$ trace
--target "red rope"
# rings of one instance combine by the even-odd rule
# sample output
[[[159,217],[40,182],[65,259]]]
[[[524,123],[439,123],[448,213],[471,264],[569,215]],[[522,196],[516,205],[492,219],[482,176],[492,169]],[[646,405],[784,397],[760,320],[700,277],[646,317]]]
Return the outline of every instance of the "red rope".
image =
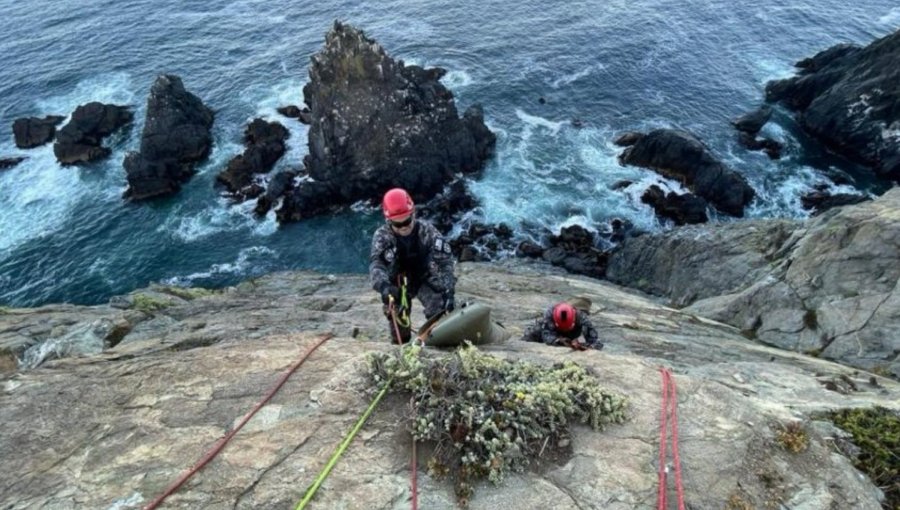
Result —
[[[417,510],[417,463],[416,440],[413,433],[412,442],[411,476],[412,510]],[[415,412],[415,395],[412,398],[412,403],[414,414]]]
[[[389,303],[389,312],[390,316],[394,329],[395,333],[395,337],[394,339],[396,344],[401,345],[402,343],[402,338],[400,332],[397,318],[396,309],[394,306],[394,300],[390,298]]]
[[[143,510],[152,510],[156,508],[169,496],[179,488],[192,476],[201,469],[219,453],[233,436],[254,416],[256,412],[264,406],[284,384],[287,380],[316,349],[333,336],[330,332],[320,338],[280,379],[263,399],[248,413],[244,417],[241,422],[215,444],[192,468],[185,472],[173,483],[168,487],[164,493],[145,506]]]
[[[678,506],[679,510],[685,510],[683,486],[682,483],[682,475],[679,452],[678,441],[677,399],[676,386],[674,377],[670,371],[666,371],[669,380],[671,391],[671,414],[672,436],[672,447],[675,473],[676,483],[676,490],[678,501]]]
[[[674,377],[668,369],[660,367],[660,371],[662,379],[662,404],[661,421],[660,442],[658,503],[657,510],[668,510],[667,493],[666,464],[667,431],[669,422],[671,422],[672,434],[672,447],[678,510],[685,510],[682,476],[678,443],[677,412],[677,392]]]
[[[658,468],[658,501],[657,510],[667,510],[667,497],[666,488],[667,484],[666,475],[667,418],[668,412],[668,383],[665,370],[660,368],[662,379],[662,405],[661,416],[660,439],[660,448]]]

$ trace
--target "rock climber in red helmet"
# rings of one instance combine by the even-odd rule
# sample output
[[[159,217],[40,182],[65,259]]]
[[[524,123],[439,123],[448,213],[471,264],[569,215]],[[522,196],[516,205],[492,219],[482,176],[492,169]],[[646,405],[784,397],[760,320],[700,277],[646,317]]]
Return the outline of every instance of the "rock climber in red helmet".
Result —
[[[604,344],[599,341],[597,331],[592,324],[586,312],[577,309],[567,302],[560,302],[549,307],[540,319],[528,328],[521,339],[527,341],[542,342],[548,345],[555,345],[568,346],[578,350],[584,350],[590,348],[601,350]]]
[[[409,341],[411,334],[409,323],[395,325],[389,308],[393,302],[395,312],[404,303],[407,315],[413,297],[418,297],[424,308],[425,317],[429,319],[444,311],[452,311],[454,307],[455,277],[453,272],[455,263],[450,246],[434,226],[415,217],[415,206],[409,193],[401,188],[394,188],[386,192],[381,203],[386,224],[377,229],[373,236],[370,258],[369,273],[373,288],[380,293],[385,306],[385,313],[389,320],[389,328],[394,342],[405,343]],[[396,338],[399,330],[400,338]]]

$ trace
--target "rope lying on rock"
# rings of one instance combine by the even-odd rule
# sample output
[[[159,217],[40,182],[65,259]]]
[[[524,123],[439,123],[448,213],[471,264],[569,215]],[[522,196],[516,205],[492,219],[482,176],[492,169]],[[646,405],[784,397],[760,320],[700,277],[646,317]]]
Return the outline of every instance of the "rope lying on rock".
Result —
[[[142,510],[152,510],[157,508],[165,499],[176,491],[192,476],[201,469],[219,453],[230,440],[274,395],[284,384],[287,380],[306,360],[314,351],[332,337],[331,332],[321,336],[318,340],[278,381],[267,394],[251,411],[246,414],[239,424],[217,442],[192,468],[185,472],[159,496]]]
[[[677,407],[677,397],[675,381],[670,370],[666,368],[659,367],[662,378],[662,403],[660,439],[658,503],[657,510],[667,510],[668,506],[667,495],[667,468],[666,463],[667,457],[666,453],[667,443],[667,422],[671,421],[672,435],[672,447],[676,490],[679,510],[685,510],[684,495],[683,491],[680,460],[678,446]]]
[[[312,485],[308,489],[302,500],[297,505],[295,510],[302,510],[311,500],[319,487],[333,468],[339,458],[343,453],[368,418],[371,413],[385,394],[392,383],[392,379],[389,379],[384,385],[375,398],[338,447],[324,468],[320,473]]]

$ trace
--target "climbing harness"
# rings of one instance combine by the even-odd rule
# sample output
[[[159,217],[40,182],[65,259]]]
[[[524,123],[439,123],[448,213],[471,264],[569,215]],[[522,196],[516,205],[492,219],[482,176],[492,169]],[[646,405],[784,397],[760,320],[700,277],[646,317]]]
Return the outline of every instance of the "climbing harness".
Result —
[[[668,423],[671,422],[672,452],[675,475],[675,482],[678,505],[678,510],[685,510],[680,461],[678,446],[677,409],[677,397],[675,381],[669,368],[659,367],[662,378],[662,404],[659,464],[658,476],[659,480],[657,510],[667,510],[667,473],[668,469],[666,465],[667,457],[666,452]]]
[[[406,330],[411,327],[411,323],[409,313],[410,307],[407,292],[407,286],[408,282],[405,275],[397,275],[397,283],[401,293],[399,303],[399,308],[393,296],[389,296],[388,310],[393,325],[395,336],[395,343],[399,344],[403,344],[403,340],[400,332],[400,328]]]
[[[351,442],[387,391],[392,382],[392,378],[387,381],[371,403],[338,447],[324,468],[320,473],[313,484],[308,489],[302,500],[297,505],[295,510],[302,510],[311,500],[320,486]]]
[[[274,395],[284,384],[287,380],[306,360],[314,351],[332,337],[331,332],[321,336],[315,344],[293,365],[289,369],[277,382],[263,399],[249,412],[243,418],[240,423],[218,441],[192,468],[185,472],[159,496],[146,506],[142,510],[152,510],[156,508],[169,496],[177,490],[192,476],[201,469],[219,453],[230,440]]]

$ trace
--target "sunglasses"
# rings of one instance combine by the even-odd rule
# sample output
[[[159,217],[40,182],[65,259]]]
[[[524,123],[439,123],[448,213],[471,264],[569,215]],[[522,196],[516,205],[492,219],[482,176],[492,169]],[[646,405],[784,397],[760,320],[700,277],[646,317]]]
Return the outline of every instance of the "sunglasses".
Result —
[[[413,215],[408,216],[405,220],[399,221],[389,221],[389,222],[393,227],[398,228],[403,228],[408,226],[412,223],[413,219]]]

